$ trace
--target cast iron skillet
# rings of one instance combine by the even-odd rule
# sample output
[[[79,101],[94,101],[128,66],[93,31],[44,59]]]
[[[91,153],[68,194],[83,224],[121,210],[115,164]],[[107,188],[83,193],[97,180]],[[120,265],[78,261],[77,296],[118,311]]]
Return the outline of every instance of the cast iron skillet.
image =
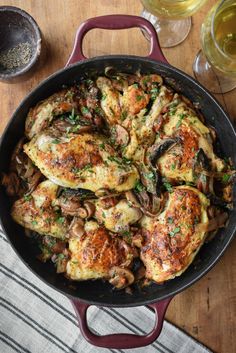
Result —
[[[203,246],[197,257],[197,262],[193,264],[180,276],[162,285],[153,284],[143,290],[135,288],[133,295],[128,295],[121,291],[112,291],[110,285],[101,281],[91,281],[75,283],[76,289],[70,287],[64,277],[55,273],[55,269],[49,264],[44,264],[37,260],[34,253],[34,248],[30,242],[25,236],[22,228],[12,221],[10,214],[11,203],[1,186],[0,195],[1,222],[10,242],[18,255],[28,268],[42,280],[55,289],[70,298],[77,314],[80,328],[85,338],[92,344],[103,347],[120,349],[140,347],[152,343],[160,334],[167,306],[173,296],[193,284],[211,269],[222,255],[233,238],[236,227],[236,210],[231,211],[229,222],[226,228],[219,231],[217,235],[211,242]],[[161,52],[155,30],[149,22],[137,16],[119,15],[109,15],[90,19],[81,24],[77,32],[73,51],[65,68],[57,72],[45,80],[24,99],[13,115],[2,137],[0,147],[0,171],[7,171],[11,154],[14,147],[23,134],[25,118],[30,107],[60,89],[63,84],[73,84],[74,80],[78,79],[86,73],[103,73],[106,66],[112,66],[123,72],[134,72],[138,69],[145,73],[157,73],[164,77],[167,83],[177,91],[181,92],[194,102],[198,103],[207,123],[215,127],[222,150],[224,156],[230,156],[236,165],[236,133],[229,119],[217,101],[197,82],[183,72],[169,65]],[[88,329],[86,318],[86,311],[90,304],[101,306],[127,307],[132,306],[147,305],[153,308],[156,314],[155,327],[148,335],[142,336],[127,334],[117,334],[102,336],[97,336]],[[123,55],[97,57],[92,59],[86,59],[82,50],[82,43],[84,35],[93,28],[116,29],[132,28],[139,27],[147,31],[150,37],[151,50],[147,58]]]

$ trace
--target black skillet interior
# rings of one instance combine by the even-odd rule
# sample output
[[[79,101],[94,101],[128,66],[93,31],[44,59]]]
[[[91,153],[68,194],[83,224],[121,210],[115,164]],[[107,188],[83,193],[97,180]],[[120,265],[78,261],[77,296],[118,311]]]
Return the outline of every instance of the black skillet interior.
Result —
[[[48,78],[27,96],[16,111],[1,140],[0,153],[0,171],[7,171],[12,150],[24,132],[24,121],[29,108],[58,90],[65,84],[69,85],[84,76],[85,72],[88,76],[95,73],[102,74],[106,66],[114,66],[118,71],[133,72],[139,70],[143,73],[157,73],[163,76],[167,84],[173,87],[176,91],[181,92],[192,101],[199,104],[200,109],[205,117],[207,123],[215,127],[222,150],[224,156],[232,157],[234,165],[236,165],[236,134],[227,116],[215,99],[189,76],[168,65],[151,60],[132,56],[109,56],[87,60],[60,71]],[[2,224],[9,239],[17,253],[29,268],[44,281],[55,289],[67,295],[93,304],[109,306],[136,306],[158,301],[181,291],[192,284],[207,272],[221,256],[226,247],[232,239],[236,228],[236,210],[232,210],[227,228],[220,230],[212,241],[202,247],[195,262],[180,276],[162,285],[153,284],[142,290],[135,288],[132,296],[121,291],[113,291],[110,285],[100,281],[72,282],[73,286],[61,275],[57,275],[54,268],[51,264],[44,264],[35,258],[34,249],[28,238],[25,237],[23,229],[12,221],[10,214],[11,205],[3,187],[0,188],[0,208]]]

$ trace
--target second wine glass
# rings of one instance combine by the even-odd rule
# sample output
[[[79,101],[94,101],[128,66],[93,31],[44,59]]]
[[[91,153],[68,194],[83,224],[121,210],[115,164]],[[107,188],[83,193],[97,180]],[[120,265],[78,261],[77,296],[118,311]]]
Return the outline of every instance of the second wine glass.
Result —
[[[144,7],[144,9],[141,15],[152,23],[157,31],[159,40],[161,47],[172,47],[177,45],[183,41],[187,36],[191,28],[191,15],[195,13],[201,6],[207,2],[207,0],[141,0]]]
[[[207,15],[202,26],[201,33],[201,38],[202,50],[200,50],[195,59],[193,66],[193,71],[196,79],[210,91],[213,93],[225,93],[235,88],[236,88],[236,0],[219,0]]]

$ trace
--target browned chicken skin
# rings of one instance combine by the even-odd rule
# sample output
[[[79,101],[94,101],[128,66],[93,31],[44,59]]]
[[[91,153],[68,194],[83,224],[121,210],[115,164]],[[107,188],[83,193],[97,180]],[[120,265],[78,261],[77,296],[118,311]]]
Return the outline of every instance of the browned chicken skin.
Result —
[[[143,247],[141,249],[141,258],[146,267],[146,277],[157,282],[162,282],[180,275],[189,265],[192,261],[200,247],[205,240],[206,232],[199,231],[195,228],[198,223],[206,223],[208,219],[206,211],[209,203],[205,196],[196,189],[186,186],[182,186],[174,189],[173,193],[170,194],[166,209],[156,220],[150,219],[147,217],[142,220],[142,232],[144,239]]]
[[[71,252],[71,259],[67,265],[67,276],[72,279],[77,280],[82,280],[104,278],[109,279],[112,275],[111,271],[113,267],[119,267],[125,269],[129,269],[132,264],[135,253],[135,249],[126,243],[125,241],[118,237],[112,237],[104,227],[100,226],[94,221],[88,221],[85,227],[85,233],[79,237],[74,237],[69,240],[69,249]]]

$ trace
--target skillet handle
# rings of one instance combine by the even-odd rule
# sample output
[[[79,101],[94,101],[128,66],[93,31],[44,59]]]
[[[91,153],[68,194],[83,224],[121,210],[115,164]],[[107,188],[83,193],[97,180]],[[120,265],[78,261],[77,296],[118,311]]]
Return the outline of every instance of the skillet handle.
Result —
[[[124,29],[137,27],[141,28],[147,32],[150,38],[150,51],[147,57],[161,62],[168,63],[161,50],[158,39],[156,31],[151,23],[147,20],[139,16],[125,15],[113,14],[115,15],[109,15],[91,18],[82,23],[79,27],[77,31],[73,50],[69,59],[65,66],[68,66],[72,64],[82,60],[87,59],[84,55],[82,45],[85,34],[92,29],[98,28],[111,30],[116,29]]]
[[[145,335],[125,334],[112,334],[101,336],[96,335],[90,330],[88,326],[86,314],[88,309],[90,305],[81,302],[77,300],[71,300],[73,306],[77,315],[79,326],[82,333],[85,339],[91,344],[95,346],[108,348],[113,349],[123,349],[136,348],[146,346],[150,344],[156,340],[160,334],[162,329],[164,318],[165,313],[170,302],[172,297],[153,304],[149,304],[148,307],[154,309],[156,318],[155,323],[153,330],[149,333]]]

